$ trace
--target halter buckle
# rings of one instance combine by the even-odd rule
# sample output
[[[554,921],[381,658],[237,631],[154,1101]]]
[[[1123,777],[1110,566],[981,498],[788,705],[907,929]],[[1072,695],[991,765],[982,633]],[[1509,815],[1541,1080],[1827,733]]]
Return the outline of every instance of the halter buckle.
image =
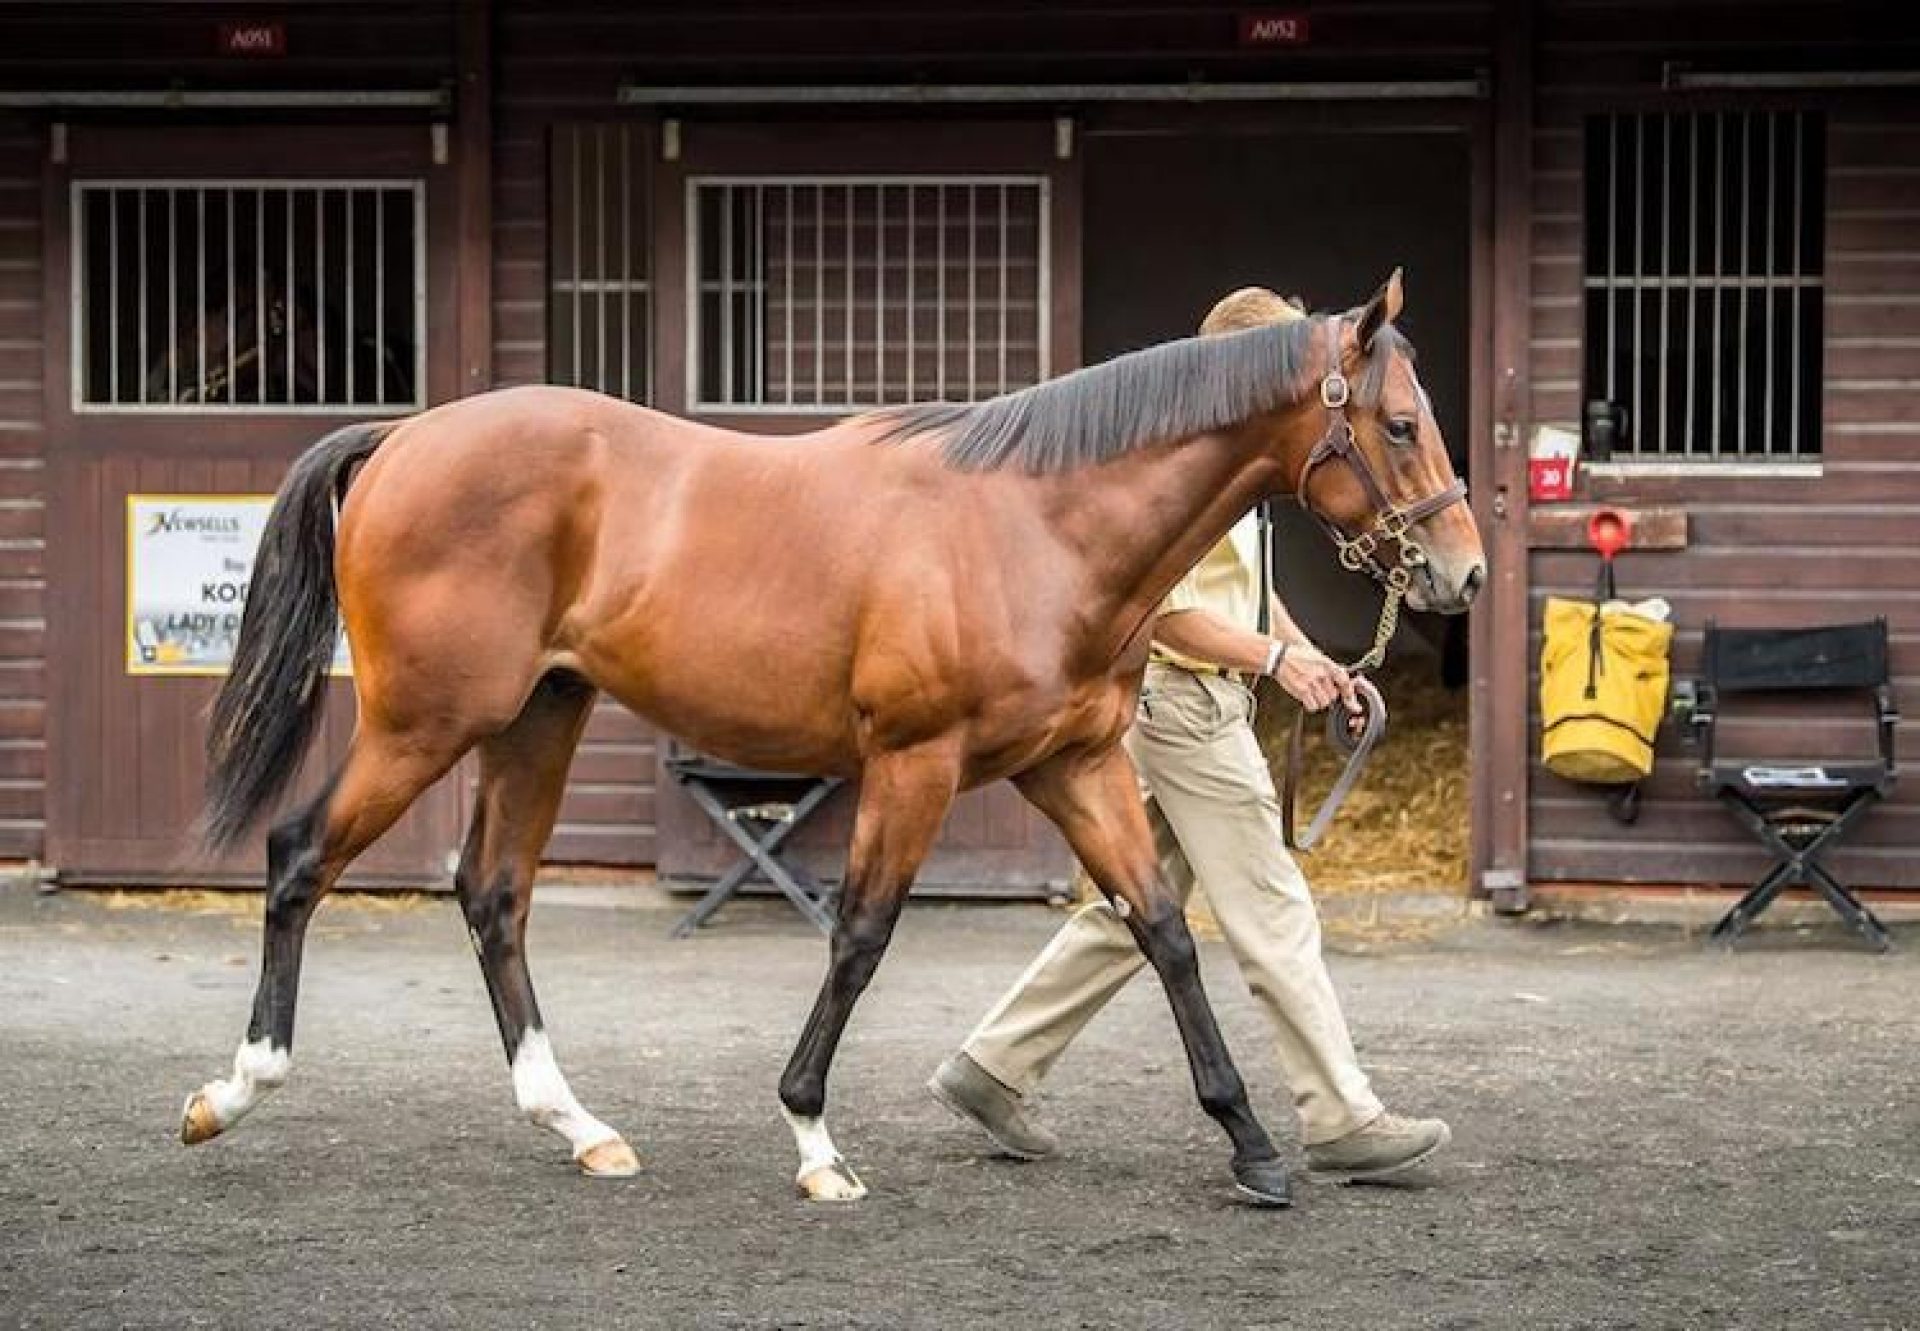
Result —
[[[1345,375],[1337,369],[1329,372],[1323,379],[1320,388],[1322,404],[1330,410],[1337,410],[1345,407],[1350,399],[1350,385]]]

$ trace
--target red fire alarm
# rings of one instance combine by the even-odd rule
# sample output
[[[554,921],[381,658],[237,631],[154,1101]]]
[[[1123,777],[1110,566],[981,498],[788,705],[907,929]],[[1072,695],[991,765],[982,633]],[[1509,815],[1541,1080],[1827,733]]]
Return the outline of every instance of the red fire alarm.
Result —
[[[1610,562],[1631,544],[1632,524],[1629,515],[1621,510],[1610,507],[1602,507],[1595,510],[1588,520],[1587,537],[1590,546],[1605,560]]]

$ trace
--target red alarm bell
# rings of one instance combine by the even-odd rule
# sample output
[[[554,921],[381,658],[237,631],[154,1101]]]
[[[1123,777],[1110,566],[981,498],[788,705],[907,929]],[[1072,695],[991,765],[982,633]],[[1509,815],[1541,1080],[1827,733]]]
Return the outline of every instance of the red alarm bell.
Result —
[[[1631,539],[1631,519],[1623,511],[1610,507],[1602,507],[1595,510],[1589,519],[1586,532],[1589,545],[1606,561],[1610,562],[1623,550],[1629,547]]]

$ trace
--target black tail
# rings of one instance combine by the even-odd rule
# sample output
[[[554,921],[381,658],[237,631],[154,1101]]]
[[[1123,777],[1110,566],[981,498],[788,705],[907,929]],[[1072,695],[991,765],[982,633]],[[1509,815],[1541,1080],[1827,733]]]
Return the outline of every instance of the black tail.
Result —
[[[316,443],[294,462],[271,511],[255,562],[232,668],[212,707],[207,742],[208,771],[201,833],[206,846],[218,851],[233,845],[284,792],[316,730],[325,696],[323,681],[334,654],[338,619],[334,569],[334,517],[347,468],[373,454],[389,428],[385,423],[344,426]]]

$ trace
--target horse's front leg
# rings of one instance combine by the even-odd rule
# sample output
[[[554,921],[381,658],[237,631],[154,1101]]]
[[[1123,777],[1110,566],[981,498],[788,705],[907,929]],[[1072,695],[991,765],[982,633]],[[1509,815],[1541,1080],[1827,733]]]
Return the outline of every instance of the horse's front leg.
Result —
[[[1059,827],[1088,873],[1113,902],[1164,985],[1187,1053],[1198,1098],[1205,1111],[1219,1123],[1233,1142],[1232,1166],[1239,1192],[1258,1205],[1283,1206],[1290,1204],[1288,1177],[1268,1134],[1250,1108],[1242,1079],[1234,1064],[1200,980],[1197,951],[1178,900],[1163,879],[1132,763],[1116,744],[1108,749],[1061,754],[1015,779],[1023,794]]]
[[[864,1196],[867,1190],[836,1149],[824,1121],[825,1080],[853,1006],[870,981],[889,942],[905,896],[936,835],[957,787],[959,764],[957,745],[944,744],[882,755],[867,764],[863,772],[845,883],[841,894],[828,974],[780,1083],[780,1096],[801,1157],[796,1183],[803,1196],[821,1201],[853,1201]]]

